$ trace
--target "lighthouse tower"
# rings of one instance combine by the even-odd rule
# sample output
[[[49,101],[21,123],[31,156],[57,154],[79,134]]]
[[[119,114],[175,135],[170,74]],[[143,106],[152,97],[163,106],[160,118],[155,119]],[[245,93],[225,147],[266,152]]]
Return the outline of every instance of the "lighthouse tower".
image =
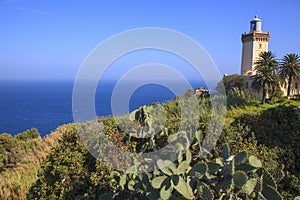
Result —
[[[243,45],[242,50],[241,75],[246,76],[250,76],[255,74],[255,63],[258,59],[259,58],[259,54],[262,52],[268,51],[268,42],[270,37],[270,33],[266,31],[266,33],[262,32],[262,23],[261,18],[260,20],[256,15],[254,19],[250,21],[250,29],[249,33],[243,33],[241,37]]]

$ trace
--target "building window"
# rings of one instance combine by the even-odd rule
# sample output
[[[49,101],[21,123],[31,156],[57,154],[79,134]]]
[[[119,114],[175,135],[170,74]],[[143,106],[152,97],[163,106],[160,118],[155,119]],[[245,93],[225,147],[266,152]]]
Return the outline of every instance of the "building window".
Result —
[[[262,44],[260,42],[259,47],[260,50],[262,48]]]
[[[298,83],[295,83],[295,89],[298,89]]]

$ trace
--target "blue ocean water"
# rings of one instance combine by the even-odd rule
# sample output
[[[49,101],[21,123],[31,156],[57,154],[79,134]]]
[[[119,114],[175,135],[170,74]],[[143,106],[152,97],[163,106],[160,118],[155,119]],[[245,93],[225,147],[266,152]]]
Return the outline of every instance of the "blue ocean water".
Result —
[[[6,132],[14,135],[34,127],[38,129],[42,136],[48,134],[56,129],[60,125],[67,123],[73,122],[72,107],[72,101],[73,81],[0,81],[0,133]],[[147,84],[137,89],[132,95],[129,102],[129,112],[143,105],[147,105],[153,102],[159,102],[161,103],[167,100],[173,99],[176,95],[171,92],[168,88],[155,84]],[[112,115],[111,106],[111,99],[112,93],[115,83],[114,81],[104,81],[97,89],[95,97],[95,107],[97,115],[102,116]],[[204,85],[203,81],[191,81],[192,88],[196,88]]]

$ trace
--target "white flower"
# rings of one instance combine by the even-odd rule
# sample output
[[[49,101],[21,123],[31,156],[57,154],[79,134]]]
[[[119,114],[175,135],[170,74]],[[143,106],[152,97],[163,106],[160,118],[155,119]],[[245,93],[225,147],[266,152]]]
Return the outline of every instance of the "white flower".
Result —
[[[229,162],[233,160],[233,156],[230,156],[227,160],[226,158],[226,162]]]

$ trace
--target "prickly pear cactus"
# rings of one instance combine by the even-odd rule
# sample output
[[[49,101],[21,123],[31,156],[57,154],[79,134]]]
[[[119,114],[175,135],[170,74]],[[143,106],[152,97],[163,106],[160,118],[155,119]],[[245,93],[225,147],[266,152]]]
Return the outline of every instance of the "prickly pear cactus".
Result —
[[[246,199],[251,198],[272,200],[275,199],[283,199],[278,192],[275,179],[272,175],[276,176],[276,180],[282,179],[283,175],[282,170],[276,171],[271,175],[267,170],[263,168],[260,160],[254,156],[248,157],[247,152],[243,151],[235,155],[231,155],[229,145],[225,144],[222,151],[222,158],[215,158],[215,162],[207,162],[204,164],[197,164],[192,169],[193,175],[197,175],[201,180],[198,180],[197,191],[198,196],[202,199],[213,199],[204,191],[212,191],[213,197],[221,200],[226,199]],[[202,183],[206,183],[204,187]],[[207,170],[205,167],[207,164]]]
[[[222,152],[224,155],[209,161],[203,161],[194,163],[191,152],[187,149],[185,154],[182,159],[174,163],[168,160],[157,160],[157,168],[154,172],[141,174],[133,173],[123,173],[115,172],[111,175],[116,184],[114,197],[126,199],[133,197],[137,199],[161,199],[166,200],[172,198],[198,199],[209,200],[217,199],[221,200],[234,199],[252,199],[281,200],[282,198],[277,190],[276,180],[281,180],[283,176],[282,170],[275,171],[271,174],[267,170],[263,168],[260,160],[254,156],[249,156],[243,151],[235,155],[231,155],[229,145],[225,144]]]
[[[191,167],[190,166],[191,159],[189,155],[190,154],[189,150],[186,150],[186,159],[180,162],[176,165],[170,161],[168,160],[158,160],[157,163],[160,173],[160,175],[155,177],[151,180],[151,183],[152,187],[159,190],[160,198],[163,199],[169,199],[172,194],[173,190],[175,190],[181,195],[187,199],[191,199],[195,198],[193,191],[190,185],[190,176],[187,175]]]

